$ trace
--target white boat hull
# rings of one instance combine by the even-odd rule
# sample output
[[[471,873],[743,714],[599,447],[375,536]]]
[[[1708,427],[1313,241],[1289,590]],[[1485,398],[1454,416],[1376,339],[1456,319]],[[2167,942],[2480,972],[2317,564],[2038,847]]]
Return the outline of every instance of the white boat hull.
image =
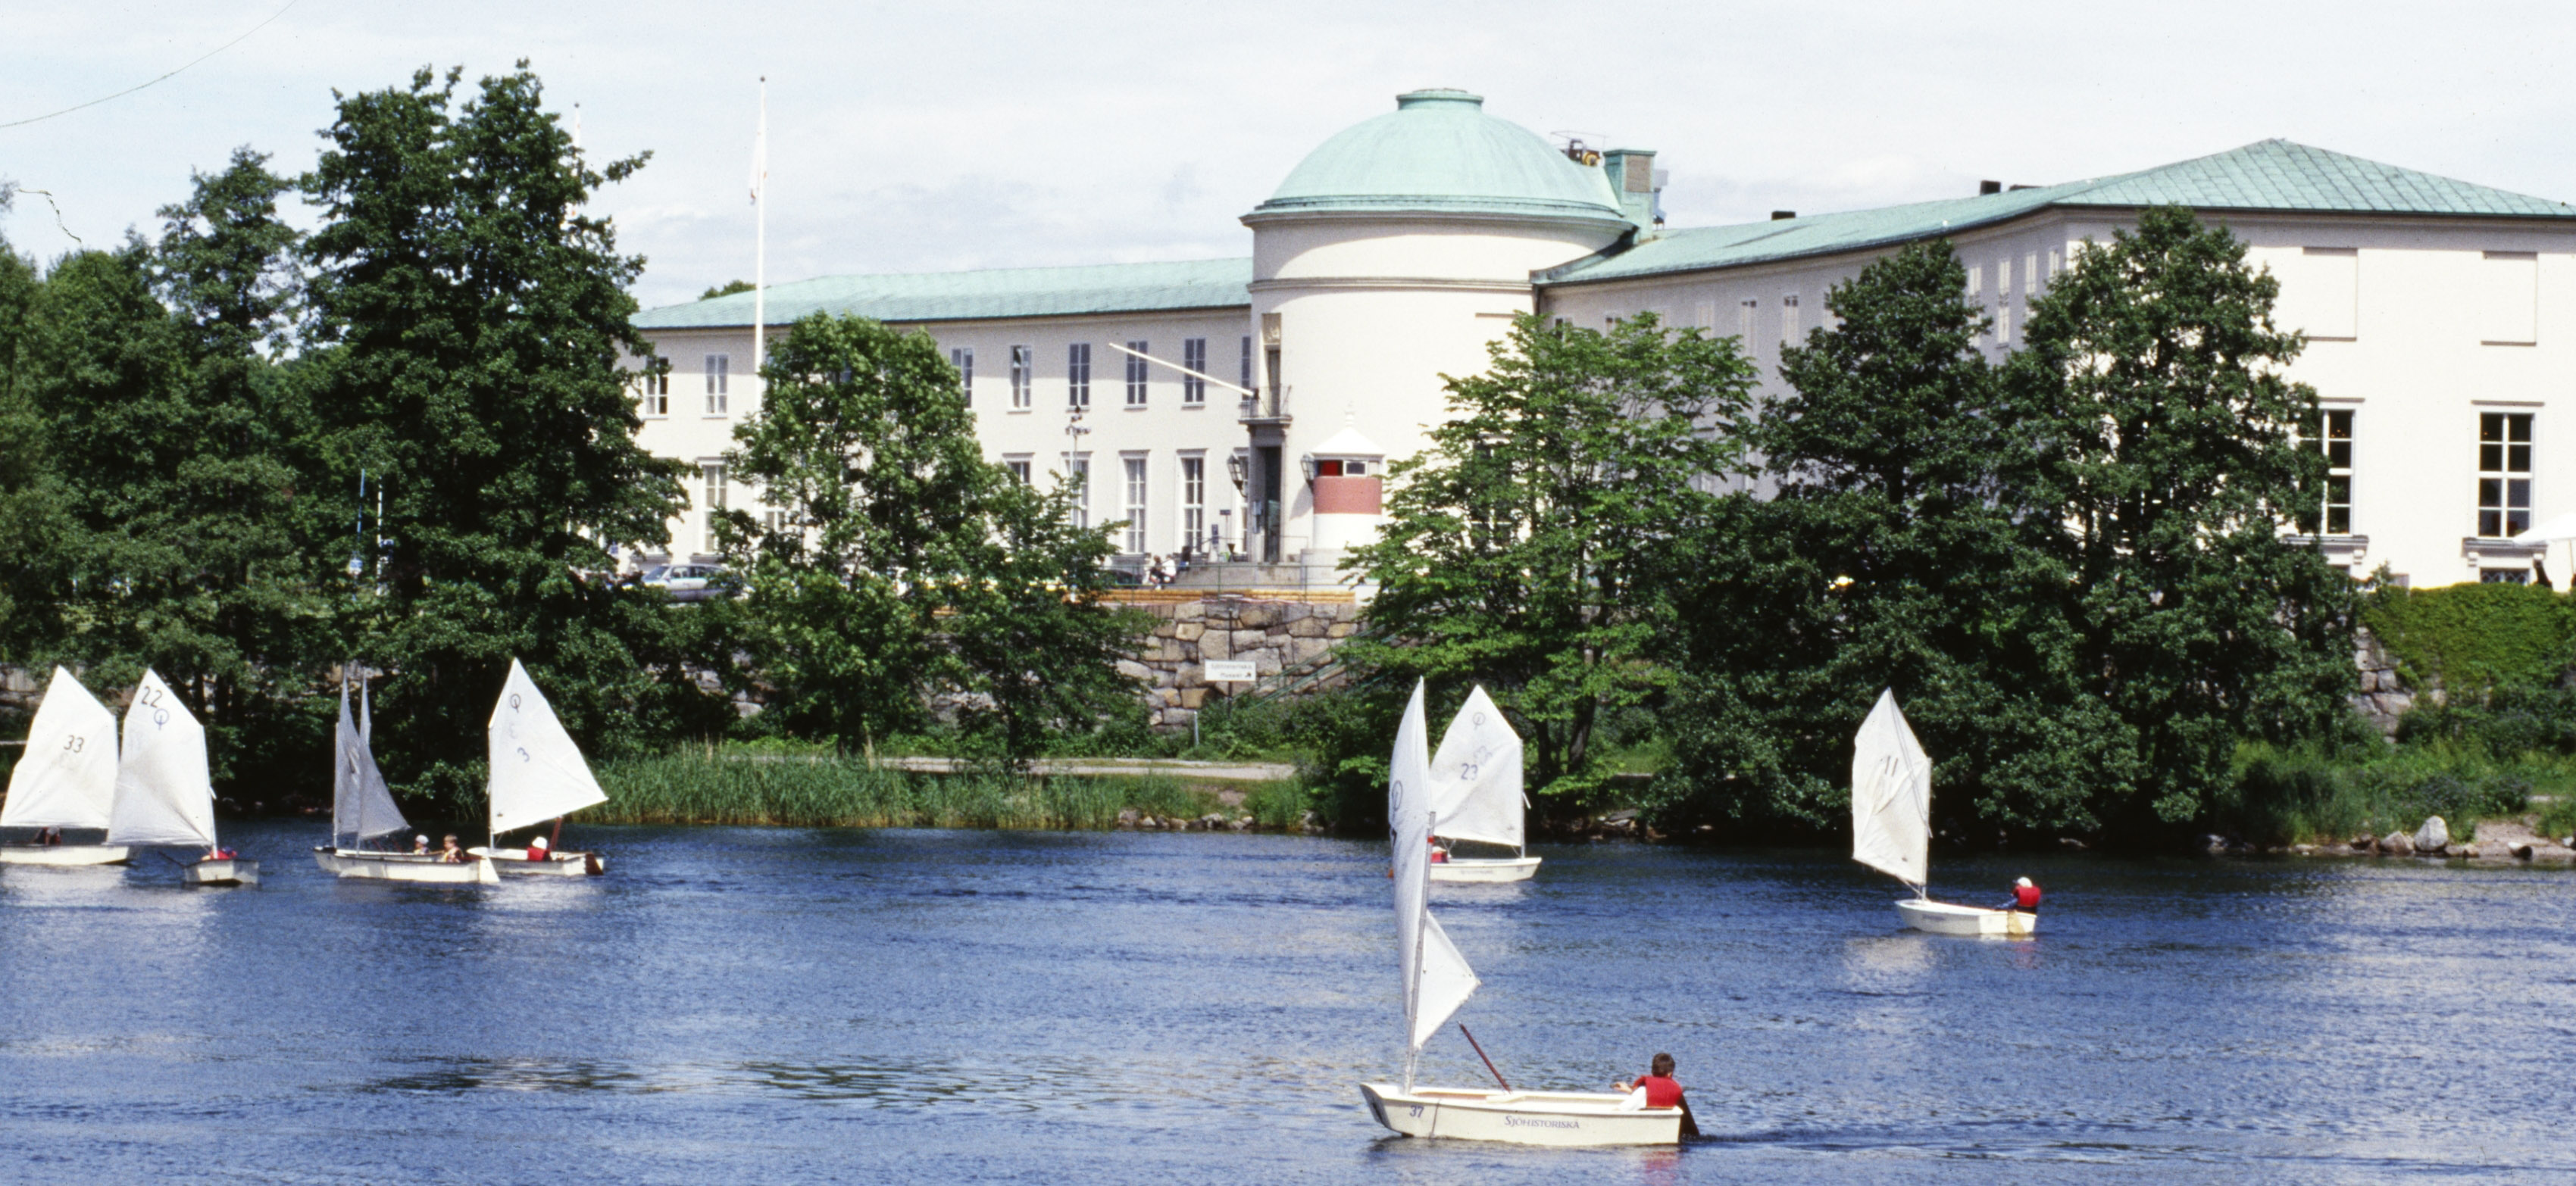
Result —
[[[388,853],[338,850],[326,847],[314,850],[317,864],[322,870],[343,878],[438,884],[497,884],[499,878],[492,861],[480,858],[459,862],[447,862],[432,854]]]
[[[1967,906],[1920,899],[1901,899],[1894,903],[1904,926],[1932,933],[1949,935],[2015,937],[2035,934],[2036,914],[2029,912]]]
[[[604,859],[596,854],[580,852],[557,852],[537,860],[530,860],[527,849],[474,847],[467,850],[472,855],[489,860],[501,874],[575,877],[604,874],[605,868]]]
[[[1681,1108],[1621,1109],[1628,1097],[1607,1093],[1518,1092],[1421,1086],[1408,1095],[1395,1085],[1363,1083],[1360,1089],[1373,1117],[1386,1128],[1409,1137],[1436,1137],[1564,1147],[1670,1144],[1680,1141]]]
[[[205,859],[182,867],[183,884],[219,886],[244,885],[255,886],[259,884],[259,865],[257,861],[230,858],[226,859]]]
[[[1430,863],[1429,880],[1433,882],[1466,883],[1490,883],[1529,880],[1533,875],[1543,858],[1525,856],[1512,858],[1456,858]]]
[[[130,861],[131,851],[128,846],[102,845],[56,845],[52,846],[10,845],[0,847],[0,863],[65,867],[122,864]]]

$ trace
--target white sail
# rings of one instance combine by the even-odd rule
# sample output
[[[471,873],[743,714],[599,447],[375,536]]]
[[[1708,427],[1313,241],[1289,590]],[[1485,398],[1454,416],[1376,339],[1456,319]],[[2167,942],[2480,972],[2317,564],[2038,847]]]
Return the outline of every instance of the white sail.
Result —
[[[1400,727],[1390,765],[1389,811],[1400,971],[1407,1005],[1406,1041],[1408,1054],[1415,1053],[1466,1000],[1478,984],[1475,974],[1427,910],[1430,837],[1433,831],[1433,804],[1440,790],[1430,777],[1422,685],[1418,682]]]
[[[1523,742],[1482,687],[1478,685],[1450,724],[1430,765],[1431,781],[1441,789],[1432,808],[1437,818],[1436,834],[1444,838],[1519,847],[1525,843],[1524,820],[1527,802],[1523,790]]]
[[[11,775],[6,802],[0,806],[0,827],[104,829],[109,826],[117,778],[117,718],[67,671],[58,665],[32,723],[25,750]]]
[[[489,776],[487,784],[491,832],[496,839],[500,833],[562,816],[607,800],[577,746],[519,662],[514,658],[503,691],[487,726]]]
[[[368,739],[371,722],[363,717],[354,725],[350,715],[347,691],[344,686],[336,732],[334,779],[334,845],[338,845],[342,836],[349,836],[353,847],[380,836],[405,830],[410,827],[395,803],[373,756]]]
[[[106,843],[113,845],[161,845],[214,848],[213,797],[204,729],[156,673],[148,669],[125,713],[115,801]]]
[[[1890,690],[1884,690],[1856,737],[1852,771],[1853,859],[1916,887],[1925,885],[1928,877],[1929,807],[1931,763],[1908,726]]]

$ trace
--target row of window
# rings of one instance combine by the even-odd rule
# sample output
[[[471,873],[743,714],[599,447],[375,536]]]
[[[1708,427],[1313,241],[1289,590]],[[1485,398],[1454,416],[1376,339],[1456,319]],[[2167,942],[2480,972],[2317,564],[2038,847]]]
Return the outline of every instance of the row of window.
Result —
[[[1183,340],[1182,402],[1186,406],[1204,405],[1206,398],[1209,350],[1206,337]],[[1068,345],[1066,373],[1067,408],[1078,410],[1091,407],[1092,343],[1079,342]],[[1125,342],[1124,405],[1141,408],[1148,405],[1150,363],[1142,356],[1151,354],[1150,343],[1144,339]],[[1024,345],[1008,346],[1010,362],[1009,385],[1010,408],[1031,409],[1036,373],[1032,348]],[[729,413],[729,354],[704,355],[705,415],[721,416]],[[643,416],[669,416],[669,358],[655,358],[655,369],[639,377]],[[959,374],[963,397],[972,406],[976,360],[973,347],[951,348],[948,359]],[[1252,379],[1252,337],[1241,338],[1239,387],[1250,388]]]
[[[2526,413],[2480,413],[2479,461],[2477,479],[2477,537],[2491,539],[2509,537],[2531,528],[2534,415]],[[2327,458],[2327,477],[2322,506],[2323,530],[2328,536],[2353,534],[2352,509],[2354,410],[2332,409],[2322,411],[2310,434]]]
[[[1191,453],[1178,456],[1179,542],[1173,550],[1217,551],[1223,543],[1218,526],[1209,518],[1207,459],[1204,454]],[[1126,552],[1140,554],[1148,552],[1148,514],[1154,502],[1149,456],[1128,455],[1120,457],[1122,518],[1126,524],[1121,548]],[[1071,519],[1077,529],[1092,526],[1092,457],[1076,453],[1062,458],[1067,479],[1076,492]],[[1003,461],[1015,478],[1025,483],[1034,481],[1034,459],[1027,456],[1010,456]]]
[[[1085,411],[1092,405],[1092,343],[1078,341],[1067,346],[1065,373],[1066,408]],[[1201,406],[1206,402],[1209,351],[1206,337],[1184,338],[1182,345],[1182,401],[1185,406]],[[1148,406],[1151,345],[1148,340],[1128,340],[1123,353],[1124,406],[1138,408]],[[1036,373],[1033,348],[1025,345],[1007,346],[1009,361],[1008,408],[1022,410],[1033,408]],[[950,361],[960,375],[962,393],[970,406],[973,402],[975,351],[971,346],[950,349]],[[1252,375],[1252,338],[1244,335],[1240,344],[1240,386],[1250,388]]]

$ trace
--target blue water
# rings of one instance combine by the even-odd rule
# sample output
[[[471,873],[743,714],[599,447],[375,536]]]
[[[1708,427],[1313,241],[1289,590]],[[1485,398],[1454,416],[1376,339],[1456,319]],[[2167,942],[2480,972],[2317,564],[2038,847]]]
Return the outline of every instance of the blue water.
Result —
[[[1420,1183],[1834,1181],[2337,1182],[2415,1175],[2562,1182],[2576,1174],[2567,1065],[2576,1013],[2576,875],[2386,863],[1984,860],[1935,865],[1948,896],[1982,902],[2025,871],[2049,888],[2045,935],[2031,941],[1952,940],[1896,930],[1887,887],[1827,854],[1707,853],[1623,844],[1548,848],[1540,879],[1522,886],[1440,888],[1434,907],[1486,984],[1460,1015],[1516,1085],[1598,1088],[1669,1049],[1711,1139],[1673,1150],[1553,1151],[1395,1139],[1371,1123],[1353,1085],[1400,1070],[1383,845],[1279,836],[576,828],[612,862],[607,878],[438,890],[332,881],[311,866],[309,825],[230,829],[267,870],[260,890],[185,890],[159,859],[118,870],[0,869],[0,1179],[16,1181],[503,1182],[1175,1181]],[[1485,1073],[1453,1026],[1425,1055],[1425,1081],[1476,1084]]]

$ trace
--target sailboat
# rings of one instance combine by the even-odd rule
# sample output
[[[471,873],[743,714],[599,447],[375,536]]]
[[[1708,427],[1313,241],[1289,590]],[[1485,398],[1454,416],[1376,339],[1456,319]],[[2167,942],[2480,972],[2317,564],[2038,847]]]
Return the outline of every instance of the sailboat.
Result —
[[[1533,876],[1542,859],[1526,855],[1524,830],[1527,802],[1522,788],[1523,743],[1480,684],[1451,722],[1430,764],[1431,781],[1441,789],[1433,808],[1439,824],[1433,835],[1440,840],[1476,842],[1514,848],[1515,856],[1502,858],[1449,857],[1430,863],[1429,880],[1436,882],[1504,882],[1525,880]]]
[[[1478,978],[1428,909],[1429,840],[1438,830],[1433,808],[1445,789],[1431,779],[1422,687],[1418,682],[1400,728],[1391,764],[1389,805],[1399,965],[1405,995],[1405,1066],[1402,1084],[1362,1083],[1360,1091],[1374,1119],[1403,1136],[1445,1137],[1555,1146],[1668,1144],[1679,1142],[1682,1109],[1639,1107],[1634,1097],[1611,1093],[1579,1093],[1415,1086],[1415,1074],[1422,1047],[1479,986]]]
[[[371,746],[371,712],[362,703],[362,723],[352,722],[347,688],[344,683],[335,735],[333,826],[332,844],[315,848],[316,865],[337,877],[438,884],[495,884],[499,880],[490,860],[480,857],[449,863],[436,854],[367,849],[367,842],[408,830],[410,826],[394,803],[388,787],[373,758]]]
[[[470,849],[474,855],[491,858],[503,872],[571,876],[604,873],[604,861],[597,854],[497,847],[501,833],[554,820],[607,800],[578,748],[520,662],[514,658],[501,695],[487,724],[489,831],[493,846]]]
[[[2035,933],[2035,913],[1937,902],[1927,898],[1931,762],[1909,727],[1890,690],[1884,690],[1856,736],[1852,771],[1853,859],[1897,879],[1915,890],[1915,896],[1894,903],[1901,921],[1908,927],[1933,933],[1972,936],[2023,936]]]
[[[0,804],[0,828],[104,830],[109,827],[117,777],[117,718],[66,670],[58,665],[32,722],[24,753],[12,772],[5,804]],[[103,844],[13,844],[0,847],[0,863],[67,866],[120,864],[130,859],[128,846]]]
[[[123,718],[122,746],[107,841],[112,845],[204,848],[208,855],[182,866],[183,883],[193,885],[258,885],[259,863],[229,855],[217,845],[205,729],[157,674],[148,668]]]

